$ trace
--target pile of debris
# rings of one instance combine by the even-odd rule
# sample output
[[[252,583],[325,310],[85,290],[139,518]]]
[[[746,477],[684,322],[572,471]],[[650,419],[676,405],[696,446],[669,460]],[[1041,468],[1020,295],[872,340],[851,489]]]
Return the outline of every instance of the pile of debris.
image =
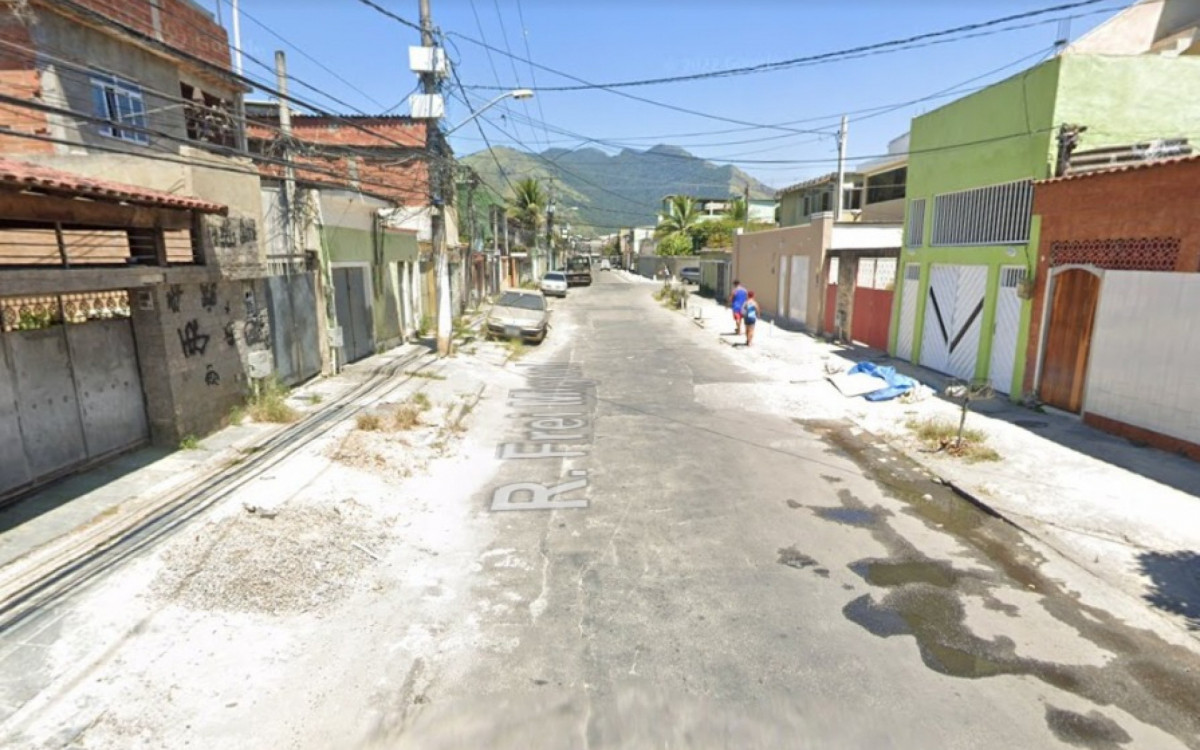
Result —
[[[166,567],[154,586],[155,592],[193,609],[281,614],[311,611],[339,600],[352,588],[365,568],[380,558],[387,536],[370,528],[369,512],[350,500],[331,508],[285,507],[275,510],[247,507],[245,512],[210,524],[196,533],[194,544],[177,545],[167,554]]]

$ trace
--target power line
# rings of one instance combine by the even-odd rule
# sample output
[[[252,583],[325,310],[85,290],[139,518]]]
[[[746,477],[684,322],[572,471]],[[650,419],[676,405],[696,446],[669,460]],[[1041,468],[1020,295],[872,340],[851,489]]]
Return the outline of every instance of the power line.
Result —
[[[507,30],[499,4],[499,0],[493,0],[493,4],[497,17],[501,31],[501,35],[514,77],[517,82],[517,88],[522,88],[516,65],[516,58],[512,53],[511,47],[509,41]],[[522,101],[521,105],[525,112],[527,119],[529,116],[528,101]],[[535,128],[529,127],[535,143],[537,139],[537,133]]]
[[[480,122],[478,116],[475,120],[476,126],[487,147],[488,152],[492,157],[496,164],[500,175],[515,195],[516,192],[515,187],[509,179],[494,150]],[[461,89],[462,85],[457,73],[457,66],[452,63],[450,69],[455,82]],[[467,106],[470,107],[469,100],[464,89],[463,94],[463,100],[467,102]]]
[[[470,5],[478,31],[481,37],[486,41],[486,34],[476,5],[475,0],[470,0]],[[501,83],[500,78],[494,59],[490,50],[487,50],[486,56],[495,81],[498,87]],[[512,113],[506,100],[501,105],[501,109],[505,112],[506,116],[512,117]],[[457,85],[461,88],[462,84],[457,75],[457,71],[452,67]],[[439,33],[443,40],[443,49],[446,48],[444,34]],[[451,61],[453,67],[456,61]]]
[[[586,83],[579,85],[541,87],[538,91],[575,91],[593,89],[608,90],[736,76],[780,70],[834,61],[871,52],[893,51],[898,48],[911,49],[916,43],[979,30],[1052,13],[1060,12],[1097,4],[1107,0],[1079,0],[1074,2],[997,18],[887,41],[864,45],[828,52],[753,65],[685,75],[638,79],[605,83]],[[484,86],[471,86],[475,89],[491,88]],[[1003,29],[995,33],[1002,33],[1012,29]],[[977,34],[960,38],[973,38]]]
[[[282,135],[282,129],[263,120],[246,117],[237,117],[234,113],[223,108],[188,99],[139,83],[139,88],[147,99],[156,99],[176,105],[191,107],[198,111],[208,113],[243,127],[251,125]],[[46,48],[37,49],[6,40],[0,38],[0,46],[21,51],[53,63],[57,66],[57,73],[60,77],[73,79],[85,84],[89,83],[95,72],[93,68],[87,64],[51,53]],[[328,146],[329,151],[336,150],[363,156],[375,156],[376,152],[361,149],[351,146]],[[60,103],[69,106],[70,102],[63,95],[57,95]],[[195,145],[204,145],[203,141],[191,141]],[[43,92],[42,99],[48,99],[50,95]]]
[[[516,0],[519,22],[520,22],[526,55],[531,61],[533,57],[530,49],[528,29],[523,14],[522,0]],[[536,98],[536,102],[539,114],[539,117],[543,124],[543,137],[547,147],[549,147],[549,134],[544,125],[546,120],[541,98]],[[535,68],[531,65],[529,67],[532,82],[534,89],[538,87]]]
[[[422,31],[421,26],[416,23],[406,19],[390,11],[371,0],[358,0],[359,2],[396,21],[419,32]]]
[[[302,56],[336,79],[380,108],[386,106],[359,88],[300,47],[281,35],[273,29],[244,10],[239,8],[239,14],[245,17],[274,37],[296,51]],[[217,0],[218,10],[222,2],[232,7],[232,0]]]
[[[114,147],[13,131],[5,131],[2,135],[86,148],[136,157],[246,174],[261,175],[256,169],[221,165],[183,158],[173,158],[173,152],[146,154],[125,148]],[[231,147],[225,147],[212,144],[202,144],[159,130],[122,122],[118,125],[122,129],[185,145],[204,145],[208,151],[226,156],[247,158],[255,162],[276,166],[286,166],[288,161],[257,154],[246,154]],[[115,125],[110,119],[70,108],[59,107],[41,102],[0,94],[0,103],[35,111],[78,119],[101,125]],[[358,183],[385,189],[390,192],[408,195],[424,196],[423,191],[415,191],[387,183],[358,179]],[[350,183],[350,178],[346,175],[309,164],[294,164],[302,172],[311,172],[335,178]],[[164,149],[160,144],[145,144],[149,146]]]

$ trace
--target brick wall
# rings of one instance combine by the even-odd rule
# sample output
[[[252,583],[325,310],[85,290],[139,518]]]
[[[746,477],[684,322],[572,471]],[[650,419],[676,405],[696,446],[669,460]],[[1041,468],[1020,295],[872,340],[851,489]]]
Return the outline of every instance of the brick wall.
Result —
[[[76,4],[160,41],[167,45],[229,70],[231,66],[231,56],[226,31],[205,11],[185,0],[157,0],[159,28],[156,28],[151,0],[71,0]],[[48,2],[47,6],[63,12],[54,2]]]
[[[1105,240],[1124,240],[1129,252],[1137,252],[1139,247],[1151,252],[1166,240],[1178,240],[1178,251],[1174,252],[1175,264],[1173,270],[1179,272],[1200,272],[1200,223],[1195,219],[1200,213],[1200,157],[1043,183],[1035,185],[1033,212],[1041,221],[1030,331],[1028,339],[1024,388],[1027,393],[1035,389],[1035,368],[1031,364],[1038,361],[1046,286],[1052,265],[1052,249],[1055,243],[1085,242],[1098,247]]]
[[[29,100],[41,95],[40,77],[34,67],[33,53],[0,45],[0,93]],[[48,119],[45,114],[20,107],[0,106],[0,130],[49,135]],[[13,13],[4,8],[0,8],[0,41],[8,42],[32,49],[33,44],[28,27]],[[53,144],[19,137],[5,137],[0,134],[0,153],[19,154],[48,153],[53,151]]]

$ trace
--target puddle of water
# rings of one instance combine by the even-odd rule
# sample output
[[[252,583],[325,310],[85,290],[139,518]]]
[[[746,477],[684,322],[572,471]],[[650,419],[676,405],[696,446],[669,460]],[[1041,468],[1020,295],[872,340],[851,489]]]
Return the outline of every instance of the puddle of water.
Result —
[[[1116,750],[1118,745],[1130,743],[1133,739],[1113,720],[1094,710],[1086,715],[1058,708],[1047,704],[1045,718],[1048,725],[1058,739],[1069,744],[1100,750]]]
[[[865,560],[850,564],[850,568],[867,582],[880,587],[893,587],[909,584],[924,583],[943,588],[953,588],[962,575],[948,563],[924,559],[907,561],[885,560]]]
[[[868,527],[875,523],[876,519],[875,513],[869,510],[854,508],[832,507],[830,508],[813,508],[813,513],[825,520],[853,526]]]
[[[1099,705],[1111,705],[1169,733],[1188,746],[1200,750],[1200,658],[1188,648],[1170,644],[1152,632],[1131,627],[1104,610],[1082,604],[1038,569],[1045,560],[1028,546],[1021,530],[984,512],[923,473],[918,464],[902,456],[883,463],[869,433],[852,434],[843,423],[805,423],[831,444],[830,452],[852,460],[888,494],[906,503],[906,511],[933,529],[952,534],[972,549],[975,557],[996,571],[958,570],[947,563],[928,559],[878,515],[869,533],[887,549],[890,557],[853,562],[849,567],[870,584],[888,589],[880,599],[867,593],[843,607],[843,615],[877,637],[912,636],[924,665],[941,674],[972,679],[1008,674],[1025,675]],[[1061,664],[1018,656],[1013,642],[1002,635],[987,641],[967,629],[962,596],[982,596],[987,606],[1015,617],[1020,613],[991,593],[999,585],[1040,594],[1040,603],[1051,616],[1077,631],[1080,637],[1113,655],[1103,666]],[[1095,712],[1086,716],[1062,711],[1047,715],[1052,728],[1064,742],[1114,749],[1129,740],[1119,726]],[[862,502],[844,490],[838,493],[847,509],[866,510]]]

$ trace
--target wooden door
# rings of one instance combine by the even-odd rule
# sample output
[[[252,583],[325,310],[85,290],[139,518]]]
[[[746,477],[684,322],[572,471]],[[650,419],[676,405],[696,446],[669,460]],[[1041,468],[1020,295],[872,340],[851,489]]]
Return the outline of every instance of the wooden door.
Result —
[[[1055,276],[1039,388],[1040,399],[1046,404],[1072,412],[1079,412],[1081,408],[1088,356],[1100,286],[1100,277],[1083,270],[1071,269]]]

